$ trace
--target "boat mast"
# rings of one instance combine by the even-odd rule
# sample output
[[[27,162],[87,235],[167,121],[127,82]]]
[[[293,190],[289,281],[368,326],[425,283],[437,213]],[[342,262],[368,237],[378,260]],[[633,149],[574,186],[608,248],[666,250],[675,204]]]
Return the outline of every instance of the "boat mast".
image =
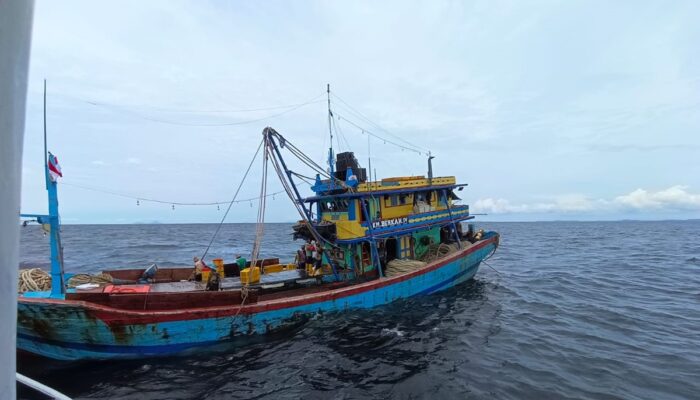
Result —
[[[44,80],[43,110],[44,122],[43,120],[44,134],[44,153],[43,158],[46,187],[48,194],[48,215],[38,214],[20,214],[20,217],[33,218],[40,224],[49,226],[51,262],[51,292],[50,297],[55,298],[64,298],[65,291],[64,282],[64,274],[62,248],[60,234],[60,218],[58,208],[57,182],[52,179],[49,170],[49,166],[50,154],[47,149],[47,131],[46,108],[46,80]]]
[[[44,79],[43,92],[43,141],[44,147],[43,160],[45,168],[45,179],[46,189],[49,190],[49,186],[50,182],[48,168],[47,169],[48,163],[47,136],[47,129],[46,106],[46,102],[47,92],[46,88],[47,84],[46,79]]]
[[[328,115],[328,124],[330,140],[330,145],[328,155],[328,160],[330,175],[330,181],[332,184],[335,180],[334,167],[333,157],[334,159],[333,148],[332,120],[333,115],[331,110],[330,95],[330,86],[331,85],[327,84],[327,93]]]
[[[432,155],[430,151],[428,151],[428,185],[432,185],[433,175],[432,160],[436,157],[432,156]]]
[[[43,113],[44,119],[43,123],[44,127],[44,164],[46,184],[48,193],[48,199],[49,213],[48,217],[50,229],[51,270],[52,283],[51,286],[51,297],[56,298],[63,298],[65,292],[64,281],[64,274],[62,250],[60,235],[60,219],[58,207],[57,181],[51,179],[49,168],[49,153],[47,149],[47,145],[46,92],[46,80],[44,80],[44,108]]]

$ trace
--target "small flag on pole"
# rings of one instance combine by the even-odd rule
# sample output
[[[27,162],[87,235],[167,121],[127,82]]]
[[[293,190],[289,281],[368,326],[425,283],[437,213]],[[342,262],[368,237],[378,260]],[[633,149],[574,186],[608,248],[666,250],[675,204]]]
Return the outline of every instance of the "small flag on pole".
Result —
[[[52,182],[56,182],[58,178],[63,176],[61,170],[61,168],[56,157],[51,153],[49,151],[48,166],[50,178]]]

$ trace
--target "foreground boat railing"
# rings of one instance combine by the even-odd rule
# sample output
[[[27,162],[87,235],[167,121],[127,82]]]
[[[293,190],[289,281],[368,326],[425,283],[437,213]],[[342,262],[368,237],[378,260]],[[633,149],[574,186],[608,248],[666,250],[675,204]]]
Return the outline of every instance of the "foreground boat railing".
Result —
[[[16,378],[17,382],[22,384],[53,399],[58,400],[71,400],[71,398],[59,392],[58,391],[43,384],[19,373],[16,373]]]

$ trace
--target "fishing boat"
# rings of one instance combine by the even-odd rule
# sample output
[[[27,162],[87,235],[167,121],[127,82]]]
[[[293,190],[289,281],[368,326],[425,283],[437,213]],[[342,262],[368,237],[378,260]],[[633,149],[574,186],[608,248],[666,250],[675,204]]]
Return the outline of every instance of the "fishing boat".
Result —
[[[473,278],[482,262],[495,252],[499,244],[499,233],[478,230],[470,223],[464,230],[462,223],[474,218],[456,194],[467,185],[458,183],[454,176],[433,177],[432,156],[428,157],[428,175],[370,179],[351,151],[334,155],[332,144],[328,154],[328,169],[319,165],[273,128],[266,127],[254,161],[262,148],[263,172],[255,242],[245,266],[216,260],[218,271],[203,271],[201,280],[191,280],[193,267],[167,268],[119,269],[104,271],[105,281],[98,284],[66,285],[76,276],[64,272],[57,195],[58,174],[56,158],[48,152],[45,166],[49,205],[49,215],[21,214],[45,225],[51,241],[51,290],[22,292],[18,298],[17,347],[22,350],[58,360],[119,359],[172,355],[256,335],[270,334],[299,324],[320,313],[344,312],[381,306],[400,299],[433,294],[460,284]],[[294,262],[281,262],[278,258],[260,258],[267,191],[268,165],[275,172],[302,219],[293,227],[293,236],[315,251],[309,260],[301,256]],[[297,184],[304,175],[291,169],[283,155],[291,155],[315,173],[311,186],[312,194],[303,196]]]

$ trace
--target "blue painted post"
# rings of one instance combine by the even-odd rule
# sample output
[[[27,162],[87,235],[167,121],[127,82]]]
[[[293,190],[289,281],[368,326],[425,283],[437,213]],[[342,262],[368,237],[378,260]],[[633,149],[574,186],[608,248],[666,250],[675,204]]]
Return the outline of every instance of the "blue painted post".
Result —
[[[443,196],[445,197],[446,205],[451,223],[452,227],[453,233],[457,241],[458,246],[461,250],[461,240],[457,231],[455,221],[454,223],[453,217],[451,212],[450,201],[446,190],[442,190]]]
[[[60,220],[58,206],[57,183],[49,180],[47,185],[49,204],[50,245],[51,255],[51,279],[52,277],[51,294],[51,298],[63,298],[65,293],[64,282],[64,275],[60,234]],[[46,168],[48,173],[48,164]]]
[[[49,170],[49,160],[51,156],[47,149],[46,88],[46,80],[44,80],[43,107],[44,155],[44,166],[46,187],[48,194],[50,237],[51,263],[51,298],[63,298],[65,293],[62,248],[60,237],[60,218],[58,208],[57,182],[52,180]]]
[[[377,267],[380,277],[384,277],[379,258],[376,242],[373,235],[372,222],[369,210],[365,205],[363,198],[359,198],[362,210],[368,223],[368,228],[370,235],[370,245],[371,249],[372,261]]]

